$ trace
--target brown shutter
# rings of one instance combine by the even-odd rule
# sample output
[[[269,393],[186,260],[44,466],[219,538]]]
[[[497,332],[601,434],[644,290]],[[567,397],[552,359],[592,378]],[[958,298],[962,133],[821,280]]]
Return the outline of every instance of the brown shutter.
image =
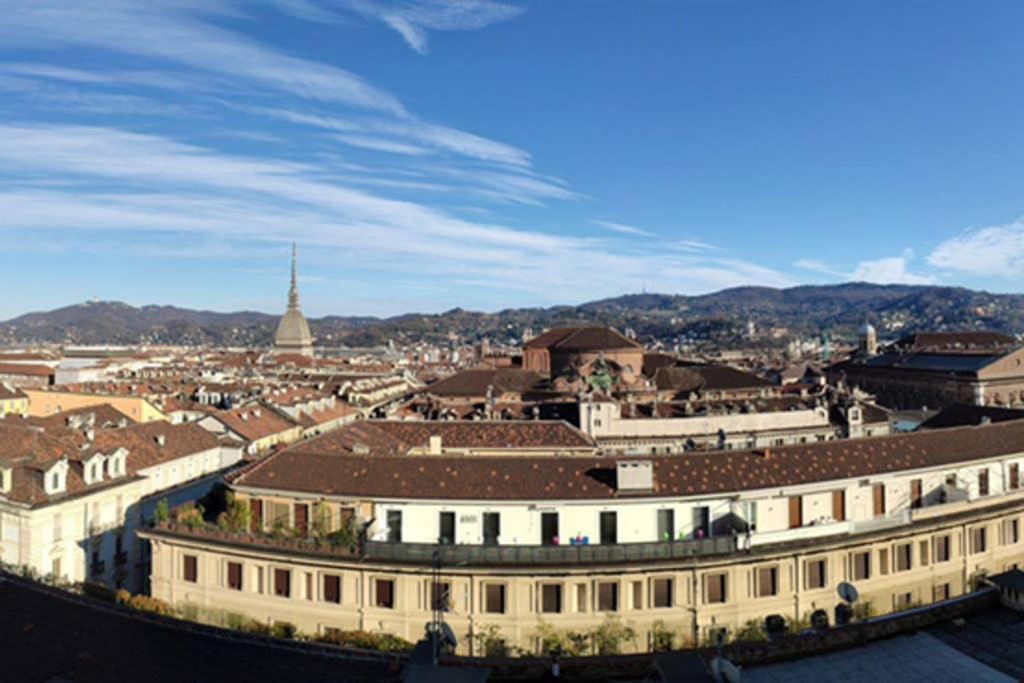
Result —
[[[989,494],[989,473],[988,468],[983,468],[979,471],[978,480],[979,496],[985,496]]]
[[[340,577],[332,575],[325,575],[323,578],[323,599],[327,602],[340,603]]]
[[[251,516],[251,526],[254,533],[262,530],[263,509],[263,501],[259,499],[253,499],[250,504]]]
[[[920,508],[922,505],[923,487],[921,479],[913,479],[911,482],[911,508]]]
[[[377,607],[389,608],[393,608],[394,604],[394,588],[392,580],[383,579],[376,580],[375,603]]]
[[[833,491],[832,500],[832,516],[835,521],[845,521],[845,511],[846,505],[845,494],[845,490],[838,490]]]
[[[885,491],[884,484],[875,484],[873,488],[873,494],[874,516],[885,516]]]
[[[802,496],[791,496],[789,499],[789,528],[797,528],[802,526]]]
[[[758,596],[769,596],[777,594],[776,577],[776,570],[773,566],[769,568],[762,568],[758,570]]]
[[[294,507],[295,528],[300,534],[304,536],[308,534],[308,528],[309,508],[308,504],[296,503]]]
[[[1018,489],[1020,485],[1019,466],[1017,463],[1009,464],[1009,488],[1012,490]]]
[[[274,569],[274,589],[275,595],[285,597],[290,596],[290,570],[282,569]]]
[[[725,602],[725,574],[713,574],[707,576],[707,603],[721,603]]]
[[[184,580],[193,583],[197,582],[197,557],[192,555],[183,555],[184,565]]]
[[[228,564],[228,585],[230,589],[237,590],[242,590],[242,563],[230,562]]]

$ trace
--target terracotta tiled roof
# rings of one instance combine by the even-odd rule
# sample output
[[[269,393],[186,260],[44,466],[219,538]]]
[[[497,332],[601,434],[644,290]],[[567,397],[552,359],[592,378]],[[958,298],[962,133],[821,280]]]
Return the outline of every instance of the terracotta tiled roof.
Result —
[[[545,380],[539,373],[517,369],[473,369],[463,371],[434,383],[427,388],[427,392],[436,396],[486,397],[488,386],[494,386],[494,395],[499,396],[504,393],[512,393],[521,394],[537,388]]]
[[[1010,336],[990,331],[967,331],[965,332],[920,332],[906,336],[895,342],[898,347],[917,350],[925,348],[936,349],[940,348],[955,349],[988,348],[1017,345],[1016,339]]]
[[[40,365],[16,363],[0,363],[0,374],[11,375],[34,376],[51,376],[55,374],[55,370],[51,367],[46,365]]]
[[[579,328],[565,327],[560,328],[553,328],[526,342],[523,346],[524,349],[544,348],[548,348],[563,340]]]
[[[613,329],[605,327],[583,327],[576,329],[569,335],[555,343],[553,347],[563,351],[574,351],[579,352],[609,350],[614,349],[643,349],[642,345],[637,342],[626,337]]]
[[[331,438],[333,433],[271,456],[235,481],[239,485],[314,493],[375,497],[402,497],[428,499],[476,499],[527,500],[604,499],[616,497],[615,469],[617,460],[636,460],[623,457],[484,456],[432,455],[410,456],[380,453],[370,444],[371,453],[357,456]],[[1024,451],[1024,420],[978,427],[969,427],[864,439],[845,440],[751,451],[726,451],[645,457],[654,464],[654,496],[687,496],[781,487],[948,465],[1018,453]]]
[[[22,400],[27,398],[27,395],[22,391],[16,387],[11,386],[0,381],[0,400]]]
[[[269,406],[256,404],[236,409],[211,413],[211,415],[223,423],[232,431],[250,441],[254,441],[285,432],[296,427],[295,423]]]

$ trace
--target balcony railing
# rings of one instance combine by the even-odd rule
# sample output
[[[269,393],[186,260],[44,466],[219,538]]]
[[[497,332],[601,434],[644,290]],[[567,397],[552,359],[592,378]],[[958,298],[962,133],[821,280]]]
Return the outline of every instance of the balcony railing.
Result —
[[[489,546],[467,545],[445,545],[368,541],[364,546],[364,558],[369,560],[415,563],[432,563],[435,551],[439,552],[442,565],[462,564],[473,565],[543,565],[609,563],[621,562],[626,563],[663,560],[675,560],[732,553],[737,550],[737,539],[731,535],[696,540],[598,545],[568,545],[550,546],[528,545]]]

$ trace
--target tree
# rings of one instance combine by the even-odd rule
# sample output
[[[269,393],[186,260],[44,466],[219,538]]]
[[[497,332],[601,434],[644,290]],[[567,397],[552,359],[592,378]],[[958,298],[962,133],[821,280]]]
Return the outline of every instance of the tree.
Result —
[[[632,626],[622,623],[618,616],[608,615],[603,623],[591,632],[591,638],[594,648],[599,655],[612,655],[620,653],[623,645],[627,641],[635,643],[637,635],[635,630]]]

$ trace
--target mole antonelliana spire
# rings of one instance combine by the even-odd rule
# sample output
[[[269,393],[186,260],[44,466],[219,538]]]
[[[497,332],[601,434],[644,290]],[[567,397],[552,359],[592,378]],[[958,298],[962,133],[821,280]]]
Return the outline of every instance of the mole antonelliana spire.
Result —
[[[292,247],[291,276],[287,309],[279,324],[275,337],[274,350],[278,353],[296,353],[309,356],[313,355],[313,338],[310,332],[308,324],[301,310],[299,298],[297,274],[297,249],[294,241]]]

